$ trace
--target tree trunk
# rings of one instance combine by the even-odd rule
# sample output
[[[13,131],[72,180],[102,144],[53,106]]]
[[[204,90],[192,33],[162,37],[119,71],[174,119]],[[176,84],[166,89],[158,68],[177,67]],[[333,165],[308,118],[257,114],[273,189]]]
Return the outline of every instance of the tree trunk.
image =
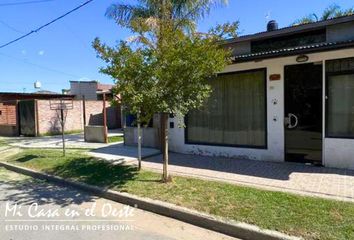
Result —
[[[62,145],[63,155],[65,158],[66,154],[65,138],[65,128],[64,111],[62,108],[60,111],[61,115],[60,113],[62,132]]]
[[[141,163],[142,159],[141,152],[141,147],[142,137],[141,128],[140,117],[140,113],[138,113],[137,116],[137,122],[138,138],[138,169],[140,172],[141,168]]]
[[[166,183],[172,181],[172,179],[168,171],[168,128],[167,124],[168,120],[168,114],[166,113],[162,113],[161,116],[161,137],[162,143],[161,141],[162,146],[163,160],[163,174],[162,181]]]

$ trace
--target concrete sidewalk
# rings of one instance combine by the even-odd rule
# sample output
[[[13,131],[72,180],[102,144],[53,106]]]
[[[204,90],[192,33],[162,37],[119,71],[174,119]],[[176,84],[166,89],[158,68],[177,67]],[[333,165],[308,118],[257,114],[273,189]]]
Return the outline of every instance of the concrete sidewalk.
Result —
[[[60,134],[55,136],[35,137],[11,137],[3,138],[10,146],[24,148],[62,148],[62,138]],[[103,143],[89,143],[84,141],[84,134],[69,134],[65,136],[65,142],[68,149],[72,148],[79,149],[92,149],[105,147],[111,145],[118,144],[116,143],[107,144]]]
[[[241,160],[218,157],[209,157],[171,153],[169,154],[169,169],[172,174],[181,175],[214,180],[254,187],[262,189],[286,192],[309,196],[313,196],[338,200],[354,202],[354,171],[310,166],[293,163],[280,163],[246,160]],[[142,166],[151,169],[162,172],[162,155],[157,155],[143,160]]]
[[[118,143],[118,144],[111,145],[94,149],[89,152],[90,155],[94,157],[107,160],[116,163],[128,162],[132,163],[131,162],[135,163],[137,160],[138,156],[138,152],[137,147],[131,146],[127,146],[122,143]],[[142,148],[142,158],[145,158],[158,155],[160,154],[160,150],[151,148]]]
[[[7,144],[14,147],[25,148],[62,148],[62,135],[53,135],[55,136],[31,137],[1,137],[1,139],[5,140]],[[83,132],[78,134],[65,134],[65,140],[66,146],[69,150],[70,148],[75,149],[92,149],[103,148],[108,146],[117,145],[117,143],[111,143],[107,144],[103,143],[95,143],[85,142]],[[108,130],[108,137],[119,136],[124,136],[123,132],[119,129]]]
[[[290,163],[279,163],[259,161],[233,159],[218,157],[210,157],[170,153],[169,168],[171,173],[177,175],[182,175],[215,180],[255,187],[268,190],[273,190],[340,200],[354,202],[354,171],[338,169],[308,166],[302,164]],[[87,143],[83,141],[83,136],[79,134],[65,136],[67,148],[74,148],[93,149],[88,153],[95,157],[107,160],[116,163],[124,162],[128,164],[137,164],[137,147],[126,146],[122,143],[103,144],[101,143]],[[5,139],[12,147],[33,148],[61,148],[61,136],[54,136],[52,137],[30,138],[9,138]],[[142,155],[144,159],[142,166],[160,172],[162,171],[162,157],[159,150],[150,148],[142,148]]]

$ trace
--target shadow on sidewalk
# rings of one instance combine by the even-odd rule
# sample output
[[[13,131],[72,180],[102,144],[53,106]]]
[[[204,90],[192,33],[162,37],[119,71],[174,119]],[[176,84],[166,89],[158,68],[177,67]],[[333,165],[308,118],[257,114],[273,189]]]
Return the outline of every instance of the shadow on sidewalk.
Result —
[[[2,191],[6,192],[5,196],[0,197],[0,201],[5,202],[9,201],[21,205],[30,205],[34,203],[41,205],[51,204],[58,205],[61,207],[65,207],[74,204],[78,204],[90,202],[93,202],[97,197],[69,188],[64,187],[59,185],[49,184],[45,182],[34,179],[25,179],[27,180],[13,181],[0,181]]]
[[[251,160],[246,160],[221,157],[214,157],[195,155],[173,153],[169,153],[169,164],[174,166],[192,168],[192,169],[185,169],[184,173],[188,174],[188,170],[193,176],[194,169],[210,170],[223,173],[228,173],[278,180],[289,180],[291,174],[295,172],[299,173],[328,174],[333,174],[349,176],[354,176],[354,171],[342,169],[338,169],[312,166],[296,163],[288,163],[284,162],[278,163],[274,162]],[[162,155],[156,156],[144,159],[145,162],[162,163]],[[212,172],[202,174],[210,174],[210,177],[214,177]]]

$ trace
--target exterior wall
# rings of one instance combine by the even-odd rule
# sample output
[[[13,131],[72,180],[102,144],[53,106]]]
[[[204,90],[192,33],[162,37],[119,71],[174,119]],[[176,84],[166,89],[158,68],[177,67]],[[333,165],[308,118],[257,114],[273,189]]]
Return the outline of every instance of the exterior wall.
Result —
[[[249,41],[245,41],[247,42],[242,42],[230,45],[228,47],[232,48],[232,54],[234,55],[238,55],[247,54],[251,53],[251,42]]]
[[[85,126],[85,141],[87,142],[104,143],[105,143],[106,139],[105,136],[106,128],[103,126]]]
[[[16,125],[17,121],[16,122],[17,116],[17,111],[16,102],[10,101],[12,102],[0,102],[0,125]]]
[[[86,101],[85,105],[86,111],[86,124],[89,125],[103,125],[103,101]],[[120,106],[111,106],[110,102],[106,101],[107,121],[107,125],[108,129],[113,129],[122,127],[121,126],[121,117]]]
[[[41,135],[49,133],[57,133],[61,132],[61,128],[59,119],[60,113],[59,111],[51,110],[50,107],[50,101],[46,100],[37,100],[36,102],[37,120],[36,125],[37,123],[37,135]],[[73,101],[73,110],[68,110],[67,113],[65,128],[65,131],[72,131],[83,130],[83,118],[82,114],[83,110],[82,105],[82,101]]]
[[[16,136],[18,135],[17,116],[17,106],[16,101],[10,101],[6,102],[0,102],[0,136]]]
[[[158,129],[156,128],[142,128],[142,146],[145,147],[155,148],[159,148],[159,144]],[[126,127],[124,130],[124,143],[129,146],[136,146],[138,143],[138,132],[136,127]]]
[[[148,147],[160,149],[161,148],[160,133],[160,115],[158,114],[154,114],[153,119],[153,127],[150,127],[146,128],[142,127],[142,146],[144,147]],[[136,146],[138,143],[138,132],[136,127],[125,127],[124,130],[124,144],[130,146]]]
[[[325,166],[330,167],[341,168],[350,169],[354,169],[354,139],[340,139],[326,138],[325,143],[325,153],[324,151],[325,159]]]
[[[231,72],[255,69],[260,68],[267,68],[267,119],[268,145],[267,149],[258,149],[212,146],[185,144],[185,129],[178,126],[178,118],[169,119],[170,122],[174,122],[175,128],[169,129],[169,137],[170,141],[169,146],[171,151],[179,152],[183,153],[216,156],[222,156],[245,159],[260,160],[283,162],[285,157],[284,140],[284,66],[298,64],[296,61],[296,56],[285,57],[254,62],[248,62],[230,65],[225,68],[224,72]],[[354,169],[354,140],[340,139],[331,139],[325,138],[323,141],[323,162],[325,166],[342,168],[341,167]],[[310,60],[306,63],[317,62],[324,62],[325,60],[345,58],[354,56],[354,48],[320,53],[308,54]],[[278,81],[269,81],[269,76],[273,74],[280,74],[282,78]],[[323,136],[325,136],[324,131],[325,126],[323,123]],[[273,104],[274,100],[277,100],[277,104]],[[325,75],[323,81],[325,85]],[[323,92],[323,100],[325,96]],[[325,115],[324,110],[323,120]]]
[[[75,99],[82,99],[82,96],[85,96],[85,99],[88,100],[97,100],[97,92],[96,94],[97,89],[97,85],[98,83],[94,81],[85,82],[75,81],[71,81],[70,84],[70,94],[75,95],[76,95]]]
[[[340,24],[329,26],[327,28],[327,42],[332,42],[349,40],[354,39],[354,22],[350,22],[348,23]]]
[[[36,107],[37,123],[37,135],[41,135],[51,133],[57,133],[61,132],[61,128],[58,116],[59,112],[50,109],[50,100],[37,100]],[[66,120],[65,131],[84,131],[84,121],[83,116],[84,112],[83,107],[83,102],[80,100],[73,100],[73,110],[68,110],[67,116]],[[103,101],[86,101],[85,105],[86,111],[86,115],[87,125],[103,125]],[[118,107],[111,107],[109,102],[106,102],[107,112],[107,125],[116,128],[120,127],[120,112]]]
[[[334,42],[352,40],[354,39],[354,22],[349,22],[345,23],[341,23],[327,26],[322,26],[326,28],[326,42]],[[250,54],[251,52],[251,40],[245,40],[247,41],[243,41],[235,43],[228,44],[228,47],[232,48],[232,53],[235,55]],[[295,32],[296,35],[300,32]],[[303,25],[304,28],[307,25]],[[277,37],[279,36],[274,36]]]
[[[6,137],[18,136],[18,129],[16,125],[0,125],[0,136],[8,136]]]

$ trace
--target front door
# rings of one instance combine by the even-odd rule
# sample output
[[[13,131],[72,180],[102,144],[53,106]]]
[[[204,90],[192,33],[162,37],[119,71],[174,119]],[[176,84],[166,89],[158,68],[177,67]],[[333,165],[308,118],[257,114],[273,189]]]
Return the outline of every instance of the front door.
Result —
[[[311,163],[317,165],[322,165],[322,81],[322,64],[305,64],[286,66],[285,69],[285,145],[286,161],[292,162]]]
[[[35,136],[36,134],[36,130],[35,126],[36,122],[35,113],[35,100],[23,100],[18,103],[19,111],[19,125],[20,135],[29,136]]]

